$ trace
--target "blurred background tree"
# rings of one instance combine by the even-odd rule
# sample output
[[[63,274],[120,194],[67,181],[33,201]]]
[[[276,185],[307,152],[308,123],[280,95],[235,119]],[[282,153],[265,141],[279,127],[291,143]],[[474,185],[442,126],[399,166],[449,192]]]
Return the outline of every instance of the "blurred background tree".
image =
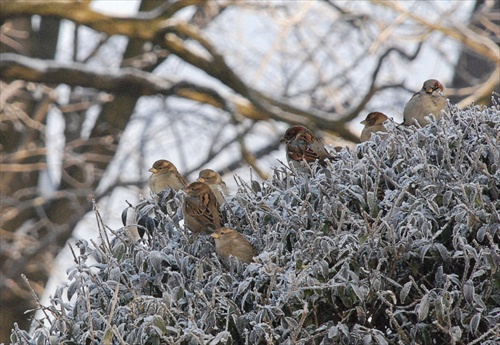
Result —
[[[0,341],[7,341],[14,321],[25,330],[30,322],[24,312],[34,306],[33,298],[21,279],[24,272],[37,294],[41,295],[51,274],[54,260],[92,206],[92,197],[111,208],[124,208],[123,193],[136,197],[150,193],[145,186],[148,168],[155,159],[165,158],[174,162],[182,173],[192,181],[201,167],[210,167],[227,174],[249,166],[263,179],[283,155],[277,151],[281,135],[289,124],[302,124],[322,133],[329,144],[352,145],[358,142],[359,122],[369,111],[382,110],[399,122],[404,104],[427,78],[438,78],[447,86],[446,96],[463,107],[473,102],[487,102],[499,83],[498,1],[447,2],[315,1],[294,3],[275,1],[216,1],[186,0],[172,1],[144,0],[133,2],[80,1],[54,2],[1,2],[0,7],[1,29],[0,33],[1,185],[0,302],[2,306]],[[113,203],[113,195],[122,195],[119,205]]]

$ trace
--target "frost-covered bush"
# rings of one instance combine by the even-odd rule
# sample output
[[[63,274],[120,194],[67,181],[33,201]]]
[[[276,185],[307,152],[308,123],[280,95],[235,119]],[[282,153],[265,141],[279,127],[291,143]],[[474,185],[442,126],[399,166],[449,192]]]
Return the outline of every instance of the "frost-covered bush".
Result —
[[[418,344],[498,344],[500,340],[500,201],[500,107],[453,110],[452,117],[419,129],[391,125],[388,138],[374,137],[372,141],[359,145],[353,153],[345,149],[339,153],[340,159],[326,168],[316,167],[310,177],[282,167],[265,183],[242,182],[236,195],[229,199],[224,210],[228,225],[246,234],[260,254],[249,266],[233,260],[225,267],[214,252],[212,238],[201,236],[195,239],[179,225],[179,207],[183,196],[180,192],[167,208],[163,202],[149,204],[145,209],[158,220],[152,235],[134,244],[127,234],[127,227],[114,233],[102,226],[100,245],[79,243],[78,265],[69,273],[69,284],[59,287],[50,306],[40,308],[53,318],[47,327],[37,320],[32,335],[16,328],[12,334],[13,342],[51,344]],[[62,302],[65,294],[72,303]]]

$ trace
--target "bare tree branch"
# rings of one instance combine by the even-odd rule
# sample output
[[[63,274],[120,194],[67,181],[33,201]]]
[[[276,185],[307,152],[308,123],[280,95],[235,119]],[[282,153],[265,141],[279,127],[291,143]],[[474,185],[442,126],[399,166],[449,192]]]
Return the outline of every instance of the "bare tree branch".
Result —
[[[116,35],[121,35],[146,41],[153,40],[157,32],[162,26],[165,20],[171,17],[177,12],[183,8],[202,4],[204,0],[183,0],[170,3],[166,3],[163,8],[158,8],[152,11],[145,13],[144,12],[134,17],[123,17],[107,15],[101,13],[93,10],[88,3],[75,1],[69,2],[16,2],[3,2],[0,14],[0,22],[10,18],[23,17],[37,15],[70,20],[78,24],[87,26],[99,32],[105,33],[111,36]]]
[[[248,92],[253,95],[252,100],[257,100],[258,106],[253,105],[250,100],[234,95],[224,97],[214,90],[207,87],[202,87],[185,81],[181,82],[156,76],[153,74],[132,69],[123,69],[114,73],[98,72],[82,64],[76,63],[66,64],[53,61],[46,61],[25,57],[20,57],[15,54],[0,54],[0,78],[7,80],[23,79],[29,81],[51,84],[57,82],[75,86],[89,87],[112,93],[132,94],[136,96],[143,96],[159,94],[167,96],[174,95],[213,106],[222,109],[233,108],[244,116],[254,120],[262,120],[273,119],[290,123],[297,123],[301,124],[316,123],[318,128],[330,131],[352,142],[358,142],[358,137],[345,127],[345,120],[332,120],[330,114],[314,109],[301,109],[285,99],[272,98],[255,90]]]
[[[486,57],[492,61],[496,61],[498,64],[500,53],[500,47],[491,40],[480,35],[470,29],[464,25],[445,26],[435,22],[432,22],[406,9],[397,2],[390,1],[372,0],[373,3],[392,9],[396,12],[401,13],[412,19],[430,31],[438,31],[460,42],[469,47],[478,53]]]

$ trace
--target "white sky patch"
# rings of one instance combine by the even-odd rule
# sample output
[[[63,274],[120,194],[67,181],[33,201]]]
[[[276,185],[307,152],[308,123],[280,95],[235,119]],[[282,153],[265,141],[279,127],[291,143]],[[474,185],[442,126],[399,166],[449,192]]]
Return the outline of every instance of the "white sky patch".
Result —
[[[93,0],[90,4],[91,8],[96,11],[107,15],[120,16],[132,16],[136,14],[140,5],[140,1],[136,0]]]

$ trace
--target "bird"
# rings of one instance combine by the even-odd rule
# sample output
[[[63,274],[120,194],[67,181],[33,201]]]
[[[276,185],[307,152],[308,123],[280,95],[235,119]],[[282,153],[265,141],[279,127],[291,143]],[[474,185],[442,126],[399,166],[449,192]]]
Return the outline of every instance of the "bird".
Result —
[[[415,124],[415,119],[421,127],[429,124],[429,120],[425,118],[431,114],[438,120],[441,118],[441,111],[447,108],[447,102],[442,93],[444,89],[443,85],[437,80],[431,79],[426,81],[425,81],[421,90],[413,95],[404,108],[403,115],[404,120],[403,125],[408,126]]]
[[[199,172],[199,176],[197,181],[205,183],[210,187],[220,205],[225,201],[224,196],[228,194],[227,189],[226,183],[221,178],[220,174],[211,169],[204,169]]]
[[[169,161],[163,159],[155,161],[152,167],[148,171],[152,173],[149,179],[148,184],[151,190],[154,194],[158,194],[167,188],[170,188],[176,191],[183,189],[187,186],[187,182],[184,178],[178,171],[174,164]]]
[[[219,209],[219,204],[215,196],[208,185],[205,183],[197,181],[189,184],[185,190],[186,194],[183,204],[184,223],[186,227],[196,234],[209,234],[221,226],[221,215]]]
[[[254,261],[253,258],[257,254],[250,242],[246,239],[244,235],[233,229],[225,227],[221,227],[211,234],[215,241],[216,253],[226,261],[230,254],[235,257],[243,263],[249,263]]]
[[[287,129],[281,141],[284,141],[286,145],[287,160],[288,164],[300,169],[304,166],[303,162],[307,162],[309,165],[317,161],[323,166],[326,166],[326,160],[333,160],[337,159],[327,151],[319,138],[313,134],[310,130],[303,126],[295,125]]]
[[[388,118],[386,115],[380,112],[371,112],[367,115],[366,119],[360,123],[365,125],[360,136],[360,141],[363,142],[370,140],[372,133],[381,132],[386,132],[386,128],[383,124]]]

